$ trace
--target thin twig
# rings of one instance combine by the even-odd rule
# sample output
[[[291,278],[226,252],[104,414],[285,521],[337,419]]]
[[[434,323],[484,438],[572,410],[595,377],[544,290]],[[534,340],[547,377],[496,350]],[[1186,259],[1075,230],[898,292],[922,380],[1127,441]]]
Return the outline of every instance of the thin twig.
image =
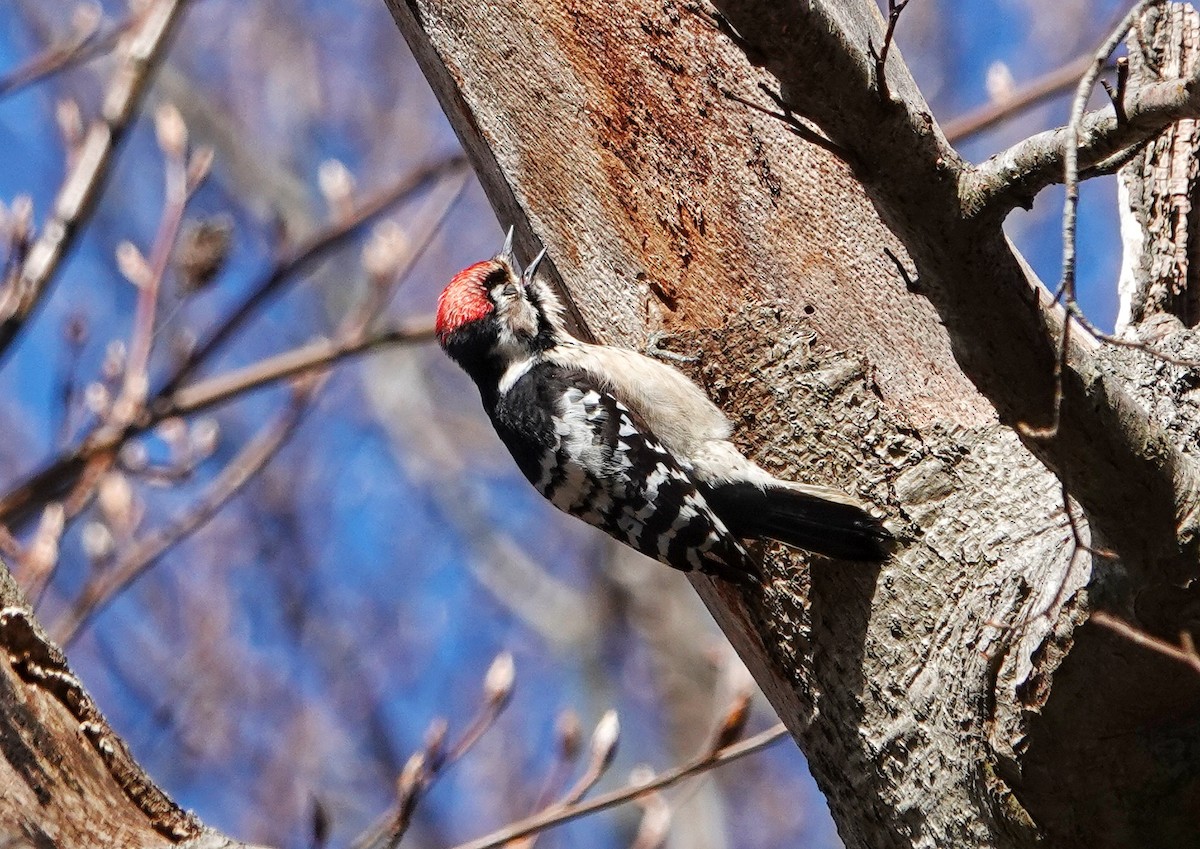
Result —
[[[1116,67],[1116,81],[1115,85],[1101,78],[1100,83],[1110,98],[1118,124],[1123,124],[1127,122],[1128,118],[1125,108],[1125,98],[1129,73],[1128,57],[1122,57],[1117,60]]]
[[[137,307],[122,389],[107,414],[115,428],[121,429],[140,416],[145,404],[151,343],[154,336],[159,292],[189,199],[202,181],[205,170],[193,180],[190,176],[186,158],[186,129],[172,107],[163,107],[158,117],[160,142],[164,154],[165,199],[149,263],[132,244],[123,244],[120,253],[127,256],[124,271],[138,288]],[[96,487],[112,465],[116,455],[107,452],[91,459],[62,503],[64,524],[68,524],[81,513],[94,497]],[[26,578],[24,583],[32,603],[36,605],[45,589],[53,579],[60,561],[58,557]],[[169,125],[169,139],[162,131]]]
[[[1118,555],[1111,550],[1095,547],[1085,540],[1083,534],[1084,525],[1076,515],[1072,508],[1068,485],[1060,479],[1060,496],[1071,534],[1071,548],[1068,561],[1053,595],[1037,608],[1023,613],[1017,622],[1011,625],[991,620],[988,624],[1003,631],[1013,631],[1022,625],[1034,623],[1038,621],[1048,621],[1055,612],[1061,609],[1068,597],[1071,577],[1080,558],[1085,555],[1111,560],[1118,560]]]
[[[874,62],[877,90],[881,99],[886,101],[890,98],[890,94],[886,79],[886,62],[894,37],[895,30],[902,12],[910,0],[888,0],[888,21],[882,46],[877,52],[872,41],[868,38],[868,51]]]
[[[1061,280],[1054,299],[1066,306],[1053,377],[1054,387],[1051,420],[1048,426],[1039,429],[1020,422],[1019,428],[1026,437],[1042,440],[1052,439],[1058,435],[1064,390],[1063,383],[1069,349],[1071,325],[1077,314],[1081,315],[1076,302],[1076,246],[1079,187],[1079,139],[1087,102],[1096,81],[1109,56],[1148,7],[1163,0],[1140,0],[1127,14],[1092,57],[1089,65],[1078,85],[1072,103],[1070,118],[1066,126],[1063,159],[1065,198],[1062,219],[1062,244]]]
[[[1084,330],[1087,334],[1100,342],[1139,351],[1164,362],[1177,366],[1187,368],[1200,368],[1200,360],[1175,356],[1143,341],[1124,338],[1102,331],[1089,320],[1077,303],[1068,304],[1068,310],[1075,320]]]
[[[614,760],[620,729],[617,712],[611,709],[603,715],[593,731],[590,748],[590,755],[586,769],[566,792],[558,803],[558,807],[575,805],[590,792],[603,777]]]
[[[1091,621],[1120,635],[1139,645],[1187,665],[1200,675],[1200,657],[1190,639],[1186,639],[1178,646],[1153,636],[1104,611],[1095,611],[1089,616]]]
[[[423,166],[357,206],[351,214],[340,218],[308,238],[274,263],[273,267],[252,287],[249,295],[203,340],[175,370],[156,394],[157,399],[168,396],[210,358],[256,311],[288,282],[346,242],[363,226],[435,181],[463,172],[466,168],[466,159],[459,154]]]
[[[1106,549],[1094,547],[1083,539],[1083,527],[1071,506],[1068,484],[1060,479],[1060,492],[1065,514],[1067,518],[1072,535],[1073,549],[1073,558],[1076,553],[1081,552],[1106,559],[1113,560],[1119,559],[1115,552]],[[1061,599],[1056,596],[1051,606],[1056,606]]]
[[[616,750],[620,735],[619,717],[615,710],[610,709],[604,713],[596,726],[591,737],[589,759],[585,770],[574,783],[556,803],[535,810],[558,809],[575,805],[596,786],[611,766],[615,758]],[[509,849],[530,849],[535,845],[539,832],[511,842]]]
[[[986,104],[965,115],[942,124],[943,133],[951,144],[957,144],[963,140],[1046,100],[1074,88],[1093,60],[1093,54],[1089,52],[1073,59],[1025,84],[999,102]],[[1115,16],[1105,29],[1110,30],[1116,23]]]
[[[1064,394],[1064,380],[1068,362],[1072,322],[1082,319],[1081,325],[1091,329],[1076,301],[1076,246],[1079,187],[1079,137],[1084,118],[1087,100],[1104,65],[1110,55],[1148,7],[1163,0],[1140,0],[1128,13],[1093,56],[1092,61],[1076,89],[1066,133],[1064,153],[1064,174],[1065,198],[1062,225],[1062,274],[1054,302],[1063,302],[1062,329],[1053,376],[1054,391],[1050,424],[1043,428],[1030,427],[1025,423],[1018,423],[1018,428],[1028,439],[1049,440],[1058,437]],[[1081,553],[1086,552],[1115,559],[1113,552],[1092,549],[1083,542],[1081,531],[1071,507],[1067,482],[1068,470],[1064,462],[1058,470],[1063,505],[1072,533],[1072,549],[1067,571],[1068,576]],[[1067,580],[1066,575],[1051,603],[1051,609],[1065,592]],[[1118,124],[1128,123],[1124,115],[1118,115]]]
[[[998,102],[988,103],[942,125],[942,131],[949,142],[956,145],[967,139],[1051,98],[1074,88],[1093,60],[1092,53],[1076,57],[1059,67],[1032,80]]]
[[[189,184],[186,156],[186,128],[174,107],[165,105],[159,109],[160,141],[164,156],[164,205],[158,231],[153,242],[145,274],[135,281],[138,291],[132,332],[122,388],[112,407],[112,413],[122,425],[131,422],[144,407],[149,385],[149,368],[151,352],[157,326],[159,297],[180,230],[187,204],[199,183]],[[161,143],[164,129],[167,125],[176,137],[168,143]]]
[[[1116,87],[1116,96],[1114,100],[1114,106],[1119,121],[1128,119],[1124,109],[1125,96],[1127,92],[1130,69],[1130,65],[1128,56],[1119,57],[1116,63],[1117,78]]]
[[[1109,55],[1098,52],[1093,57],[1072,102],[1071,120],[1066,126],[1036,134],[1015,144],[965,173],[961,192],[966,213],[973,216],[986,212],[1002,214],[1016,206],[1027,206],[1041,189],[1073,175],[1076,187],[1081,173],[1080,163],[1092,167],[1105,162],[1132,146],[1144,143],[1179,119],[1200,117],[1200,67],[1187,77],[1147,83],[1126,90],[1121,100],[1126,115],[1120,121],[1111,106],[1084,114],[1084,107],[1093,85]],[[1150,5],[1163,0],[1142,0],[1122,22],[1122,26]],[[1101,49],[1114,48],[1129,27],[1118,28]],[[1071,174],[1067,173],[1067,159],[1072,159]]]
[[[92,575],[75,601],[50,630],[56,643],[68,646],[87,623],[125,588],[151,567],[165,553],[200,528],[274,457],[310,407],[309,403],[317,387],[315,383],[296,390],[284,411],[246,444],[213,481],[202,496],[181,516],[140,540],[111,567]]]
[[[569,709],[561,714],[557,723],[556,731],[558,742],[555,760],[531,809],[533,814],[550,808],[556,795],[561,790],[570,774],[571,767],[577,761],[582,741],[582,732],[577,714]],[[512,841],[506,849],[530,849],[535,845],[539,832],[518,840]]]
[[[515,679],[512,654],[504,651],[493,660],[484,679],[484,698],[474,718],[452,746],[445,746],[446,726],[443,720],[436,720],[427,732],[424,750],[412,754],[397,781],[397,800],[393,808],[385,813],[350,844],[350,849],[394,849],[407,832],[418,805],[439,777],[449,768],[464,757],[494,725],[509,703]]]
[[[151,421],[156,423],[169,418],[195,413],[229,401],[255,389],[336,364],[345,359],[385,348],[427,342],[435,338],[431,322],[420,322],[411,326],[387,328],[353,340],[320,340],[283,353],[266,358],[256,363],[182,387],[170,397],[156,404],[151,410]]]
[[[388,347],[429,342],[434,338],[432,319],[406,326],[383,329],[369,334],[356,333],[333,340],[320,340],[222,375],[179,388],[176,392],[152,405],[151,418],[157,421],[172,417],[190,414],[224,402],[252,390],[299,374],[333,365],[346,358]],[[412,237],[415,248],[409,251],[400,264],[391,270],[393,283],[405,280],[467,185],[467,172],[463,171],[459,176],[448,179],[417,217],[419,230]],[[386,305],[368,299],[360,312],[367,325]]]
[[[120,53],[120,61],[106,92],[100,120],[93,124],[55,200],[52,214],[24,259],[11,287],[0,294],[0,358],[6,353],[49,287],[57,270],[92,212],[111,171],[117,148],[135,119],[150,79],[163,56],[189,0],[160,0],[148,9],[137,27],[128,34],[128,44]]]
[[[161,421],[172,408],[171,398],[191,374],[272,294],[280,289],[287,281],[342,245],[362,227],[394,205],[403,201],[437,176],[467,172],[465,157],[454,156],[405,176],[395,184],[361,205],[352,217],[335,222],[308,237],[299,247],[275,262],[259,281],[250,295],[209,336],[203,351],[197,350],[169,378],[148,403],[145,417],[122,428],[101,427],[85,435],[74,449],[61,454],[0,497],[0,522],[15,526],[24,521],[38,505],[62,497],[88,462],[99,455],[116,453],[129,440]]]
[[[112,567],[92,576],[74,604],[55,629],[60,644],[67,644],[95,613],[126,586],[154,564],[161,556],[204,524],[257,473],[267,464],[293,432],[327,381],[330,372],[326,369],[297,382],[293,389],[290,403],[274,424],[263,429],[226,467],[192,508],[179,519],[142,539]],[[412,245],[396,265],[399,271],[388,286],[373,292],[358,309],[351,311],[341,323],[336,342],[326,354],[326,365],[369,341],[366,328],[377,312],[380,303],[374,298],[386,298],[432,239],[447,210],[460,193],[456,191],[441,200],[444,204],[433,217],[436,223],[423,229],[419,241]],[[116,451],[109,451],[103,455],[110,463]],[[321,367],[310,362],[306,364],[309,372]]]
[[[89,502],[103,476],[110,470],[111,458],[104,456],[95,458],[86,466],[62,501],[53,503],[47,507],[58,506],[60,521],[59,538],[66,525],[80,513]],[[30,549],[26,548],[18,562],[19,568],[15,576],[24,589],[31,605],[35,607],[39,604],[44,592],[57,570],[60,560],[57,553],[52,562],[30,565]],[[45,511],[43,511],[43,523],[45,520]]]
[[[122,35],[140,22],[144,12],[132,14],[117,24],[101,33],[99,29],[100,19],[99,13],[89,25],[77,29],[61,42],[52,44],[20,66],[0,77],[0,97],[5,97],[59,73],[87,62],[112,51]]]
[[[1163,2],[1163,0],[1139,0],[1094,54],[1090,65],[1077,86],[1066,131],[1063,158],[1065,195],[1062,229],[1063,251],[1060,289],[1069,305],[1075,302],[1077,213],[1079,193],[1079,140],[1087,102],[1097,79],[1110,55],[1149,6]]]
[[[759,734],[711,753],[705,753],[689,762],[667,771],[647,782],[628,786],[600,795],[590,801],[562,808],[552,808],[509,825],[483,837],[458,845],[453,849],[492,849],[534,833],[603,810],[620,805],[674,784],[685,778],[701,773],[758,751],[787,736],[787,730],[781,723]]]

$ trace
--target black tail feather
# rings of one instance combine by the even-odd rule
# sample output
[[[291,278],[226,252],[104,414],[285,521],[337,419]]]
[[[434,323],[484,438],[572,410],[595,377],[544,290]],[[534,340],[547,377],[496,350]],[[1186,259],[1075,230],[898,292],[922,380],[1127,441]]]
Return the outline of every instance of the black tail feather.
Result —
[[[741,537],[766,537],[797,548],[838,559],[878,562],[888,558],[894,539],[878,520],[857,505],[829,499],[800,487],[777,486],[764,489],[748,483],[733,483],[704,489],[705,499],[734,535]]]

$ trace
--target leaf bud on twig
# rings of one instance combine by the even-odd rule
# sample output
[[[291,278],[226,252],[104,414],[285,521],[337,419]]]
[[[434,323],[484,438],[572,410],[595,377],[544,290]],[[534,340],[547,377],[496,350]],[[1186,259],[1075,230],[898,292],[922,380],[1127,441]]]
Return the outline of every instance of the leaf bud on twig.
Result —
[[[178,109],[172,104],[168,102],[160,105],[155,112],[155,127],[158,144],[161,150],[169,157],[182,162],[186,152],[187,140],[187,127]]]
[[[620,730],[619,718],[616,710],[610,708],[602,716],[596,726],[591,739],[591,752],[592,762],[598,770],[606,769],[612,762],[615,756]]]
[[[503,707],[510,698],[515,679],[515,665],[513,657],[510,652],[505,651],[498,654],[491,664],[485,677],[484,686],[485,699],[490,708],[497,709]]]

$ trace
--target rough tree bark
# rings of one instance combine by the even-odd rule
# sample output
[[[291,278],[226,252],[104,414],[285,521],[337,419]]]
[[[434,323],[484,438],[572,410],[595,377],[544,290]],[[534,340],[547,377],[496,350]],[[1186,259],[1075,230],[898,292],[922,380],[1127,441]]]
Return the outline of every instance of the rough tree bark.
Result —
[[[6,568],[0,563],[0,792],[0,845],[15,847],[157,847],[180,846],[189,849],[252,849],[205,827],[192,813],[180,809],[135,762],[120,737],[111,729],[82,684],[72,673],[61,651],[48,640]]]
[[[1192,214],[1200,171],[1200,121],[1185,118],[1167,129],[1120,171],[1122,223],[1127,244],[1119,289],[1121,296],[1117,330],[1132,330],[1136,336],[1159,336],[1181,326],[1194,327],[1200,319],[1200,262],[1193,268],[1192,259],[1200,249],[1197,217]],[[1130,71],[1135,84],[1195,74],[1200,37],[1200,16],[1191,8],[1172,3],[1161,15],[1156,11],[1146,18],[1131,41]]]
[[[1134,381],[1079,331],[1072,335],[1062,386],[1061,423],[1053,439],[1030,437],[1028,427],[1051,422],[1062,312],[1002,234],[1002,218],[1062,174],[1063,132],[1043,134],[974,168],[949,148],[894,48],[880,86],[870,46],[882,44],[884,24],[870,0],[718,0],[719,25],[705,7],[687,2],[555,3],[388,0],[393,13],[480,172],[502,221],[516,224],[522,249],[545,245],[582,330],[604,341],[642,347],[652,330],[668,330],[675,350],[700,356],[692,371],[737,421],[740,442],[775,472],[843,486],[885,508],[904,547],[878,571],[770,551],[771,583],[756,595],[697,578],[695,585],[809,758],[848,847],[1200,846],[1200,731],[1194,723],[1200,680],[1086,620],[1102,607],[1148,627],[1147,599],[1178,595],[1196,574],[1197,473],[1177,434],[1146,413],[1144,381]],[[1197,83],[1189,79],[1131,86],[1119,121],[1111,110],[1086,118],[1080,160],[1086,167],[1196,111]],[[812,140],[728,97],[729,93],[773,108],[757,85],[766,84],[832,145]],[[1114,562],[1075,548],[1059,486],[1081,510],[1081,533],[1121,555]]]

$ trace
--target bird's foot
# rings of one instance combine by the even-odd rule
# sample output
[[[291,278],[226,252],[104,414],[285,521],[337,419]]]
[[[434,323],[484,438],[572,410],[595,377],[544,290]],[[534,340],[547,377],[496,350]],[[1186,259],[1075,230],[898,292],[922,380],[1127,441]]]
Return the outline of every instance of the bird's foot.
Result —
[[[670,335],[661,330],[651,332],[646,343],[645,354],[652,357],[676,363],[692,363],[699,362],[700,354],[688,355],[673,352],[662,347],[663,343],[668,339]]]

